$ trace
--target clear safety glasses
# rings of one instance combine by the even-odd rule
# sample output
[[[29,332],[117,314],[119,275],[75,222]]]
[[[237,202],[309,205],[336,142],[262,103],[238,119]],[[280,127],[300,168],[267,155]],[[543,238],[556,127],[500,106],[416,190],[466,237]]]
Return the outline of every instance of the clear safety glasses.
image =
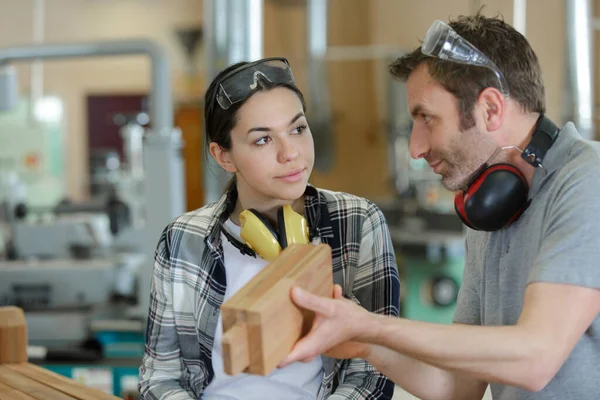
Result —
[[[423,54],[445,60],[468,65],[484,67],[489,69],[495,73],[499,82],[500,90],[507,98],[509,95],[509,87],[500,69],[484,54],[473,45],[461,36],[448,25],[439,20],[435,20],[427,32],[421,48]]]
[[[227,109],[232,105],[247,98],[254,92],[257,87],[259,80],[267,81],[273,84],[287,84],[295,86],[296,82],[288,62],[286,58],[266,58],[242,66],[232,71],[222,78],[217,93],[216,99],[219,105],[223,109]]]

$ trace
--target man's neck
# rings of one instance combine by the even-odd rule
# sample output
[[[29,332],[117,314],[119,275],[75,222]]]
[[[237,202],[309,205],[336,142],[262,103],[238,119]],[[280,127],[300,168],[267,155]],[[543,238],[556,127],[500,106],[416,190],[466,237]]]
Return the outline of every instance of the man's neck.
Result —
[[[535,113],[521,113],[517,118],[513,119],[514,123],[509,128],[512,134],[508,136],[510,142],[521,150],[524,150],[529,145],[536,127],[539,114]],[[530,187],[532,181],[535,168],[527,162],[521,157],[521,152],[513,151],[510,155],[509,161],[518,168],[524,175]]]

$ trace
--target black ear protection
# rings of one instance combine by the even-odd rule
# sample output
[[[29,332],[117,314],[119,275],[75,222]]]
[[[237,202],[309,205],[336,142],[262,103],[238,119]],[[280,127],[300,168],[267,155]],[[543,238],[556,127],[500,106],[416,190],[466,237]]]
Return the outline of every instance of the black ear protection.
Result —
[[[240,215],[241,232],[240,235],[246,244],[242,244],[223,228],[223,231],[228,240],[243,253],[253,256],[257,254],[264,259],[268,261],[274,260],[283,249],[294,243],[305,244],[309,244],[309,231],[308,224],[305,218],[293,210],[290,205],[286,205],[278,209],[277,216],[277,229],[259,212],[253,209],[244,210]]]
[[[455,211],[463,223],[474,230],[493,231],[505,228],[518,219],[529,205],[528,195],[529,187],[524,175],[514,166],[506,163],[496,164],[489,166],[486,162],[476,173],[469,183],[466,190],[457,194],[455,198]],[[521,155],[523,159],[536,168],[542,166],[542,162],[546,154],[557,138],[559,129],[553,122],[542,114],[537,120],[532,139]]]

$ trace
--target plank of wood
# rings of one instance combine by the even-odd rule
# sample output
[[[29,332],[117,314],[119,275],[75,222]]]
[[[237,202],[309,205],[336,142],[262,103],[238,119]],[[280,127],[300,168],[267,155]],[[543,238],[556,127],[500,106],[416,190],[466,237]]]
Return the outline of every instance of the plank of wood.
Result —
[[[0,382],[0,399],[5,400],[35,400],[34,398],[25,394],[10,386],[4,384],[4,383]]]
[[[0,382],[34,398],[40,400],[72,400],[77,398],[65,394],[57,390],[47,386],[19,373],[4,365],[0,365]]]
[[[4,307],[0,307],[0,364],[15,363],[27,362],[27,327],[24,313],[22,309],[14,306],[8,306]]]
[[[294,284],[316,294],[331,297],[333,289],[333,279],[331,255],[331,248],[327,245],[307,245],[295,244],[286,248],[274,261],[269,264],[246,285],[221,306],[223,329],[223,348],[224,368],[226,373],[233,375],[242,371],[253,374],[268,375],[289,352],[298,339],[310,329],[314,315],[306,310],[302,310],[293,303],[290,297],[290,289]],[[241,334],[243,325],[247,334]]]
[[[16,364],[7,365],[10,369],[52,388],[81,400],[115,400],[119,398],[104,392],[98,389],[88,387],[78,382],[46,369],[30,363]]]

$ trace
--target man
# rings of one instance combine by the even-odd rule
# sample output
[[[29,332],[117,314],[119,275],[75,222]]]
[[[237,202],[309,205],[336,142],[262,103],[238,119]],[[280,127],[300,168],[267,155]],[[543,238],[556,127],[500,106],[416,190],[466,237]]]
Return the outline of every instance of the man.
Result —
[[[479,181],[487,164],[515,170],[510,179],[520,176],[525,187],[523,207],[499,226],[483,223],[467,232],[465,269],[453,325],[441,325],[380,316],[367,312],[341,296],[341,289],[336,287],[333,299],[319,298],[294,287],[291,297],[299,306],[316,311],[317,317],[309,336],[299,341],[283,365],[294,360],[307,360],[322,352],[342,357],[362,357],[409,392],[423,399],[481,399],[489,383],[494,399],[588,399],[600,397],[600,254],[600,145],[583,139],[571,122],[547,137],[535,155],[529,153],[549,131],[545,111],[544,89],[538,59],[524,37],[500,19],[477,16],[461,17],[449,24],[453,30],[428,32],[423,47],[394,61],[390,73],[406,82],[409,108],[414,122],[410,146],[412,158],[425,158],[449,190],[459,192],[461,218],[469,225],[474,214],[464,193],[476,197],[484,185]],[[501,214],[515,205],[508,202],[497,211]],[[441,53],[449,49],[455,52],[444,58]],[[487,190],[495,190],[502,185],[488,185]],[[444,41],[442,47],[430,41]]]

